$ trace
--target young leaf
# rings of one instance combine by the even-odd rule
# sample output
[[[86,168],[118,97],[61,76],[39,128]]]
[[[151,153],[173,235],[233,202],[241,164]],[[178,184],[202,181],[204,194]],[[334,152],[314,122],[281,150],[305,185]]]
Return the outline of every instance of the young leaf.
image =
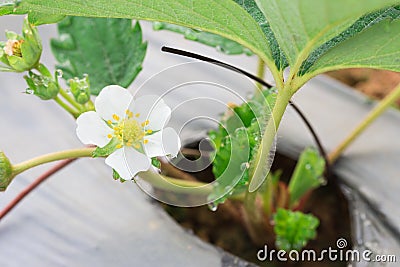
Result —
[[[280,249],[284,250],[288,252],[292,250],[300,250],[307,244],[309,240],[313,239],[317,236],[316,229],[319,224],[319,219],[310,214],[304,214],[299,211],[295,212],[288,210],[282,209],[278,209],[274,217],[274,229],[276,236],[276,247]]]
[[[358,67],[393,70],[394,71],[400,71],[400,15],[399,19],[393,20],[386,19],[368,28],[362,32],[347,40],[339,44],[320,57],[309,70],[311,76],[331,70],[347,68]]]
[[[281,48],[287,57],[290,66],[293,67],[293,71],[297,72],[305,59],[309,56],[311,52],[349,27],[363,15],[394,5],[398,4],[399,0],[366,0],[362,1],[356,0],[321,0],[317,1],[313,0],[256,0],[259,7],[263,12],[271,26]]]
[[[58,24],[59,35],[58,39],[53,39],[51,43],[53,53],[59,63],[58,68],[63,70],[64,74],[63,78],[67,80],[76,77],[81,77],[85,74],[89,74],[91,81],[91,93],[97,96],[106,85],[115,84],[124,87],[128,87],[141,70],[146,51],[147,43],[142,42],[142,32],[139,24],[137,22],[132,28],[132,21],[127,19],[69,17]]]
[[[246,102],[239,106],[233,107],[233,112],[229,109],[221,121],[222,126],[217,130],[212,131],[208,134],[215,147],[215,155],[213,163],[213,175],[218,178],[224,175],[229,165],[241,166],[237,171],[236,175],[241,175],[240,179],[233,190],[229,193],[234,194],[238,191],[244,191],[242,187],[246,188],[249,178],[248,162],[251,161],[255,151],[259,145],[261,132],[263,127],[262,122],[270,116],[270,110],[274,104],[275,96],[272,90],[264,90],[262,93],[256,94]],[[227,185],[223,183],[218,183],[218,185],[214,190],[214,195],[220,195]],[[226,195],[214,204],[222,203],[231,195]],[[248,154],[241,157],[236,156],[246,152],[241,147],[248,147]],[[240,151],[243,153],[232,153],[235,151]]]
[[[24,12],[33,11],[74,16],[106,17],[121,18],[130,18],[154,21],[160,21],[187,27],[217,34],[237,42],[251,50],[262,58],[270,68],[274,75],[279,75],[274,63],[270,48],[262,31],[259,26],[249,14],[232,0],[220,0],[216,1],[202,0],[132,0],[128,1],[122,0],[115,0],[111,1],[107,0],[79,1],[59,0],[21,0],[21,3],[16,12]]]
[[[228,55],[236,55],[243,54],[252,55],[252,52],[248,49],[244,47],[236,42],[216,34],[206,32],[192,29],[182,26],[167,23],[163,22],[153,22],[153,29],[158,31],[159,30],[166,30],[184,35],[185,38],[189,40],[194,41],[213,47],[217,48],[217,50]]]
[[[289,204],[292,208],[299,200],[305,194],[310,190],[318,187],[324,183],[324,179],[321,177],[324,171],[325,165],[325,161],[318,153],[315,149],[309,148],[302,152],[291,179],[288,187],[290,195],[290,200]]]

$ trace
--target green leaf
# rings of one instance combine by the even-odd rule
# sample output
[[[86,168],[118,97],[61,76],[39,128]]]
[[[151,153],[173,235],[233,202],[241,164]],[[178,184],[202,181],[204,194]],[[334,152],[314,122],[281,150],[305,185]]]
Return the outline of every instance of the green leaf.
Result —
[[[383,21],[388,19],[393,20],[400,18],[400,6],[396,7],[391,7],[387,9],[380,10],[376,12],[364,16],[358,20],[351,26],[343,32],[337,36],[325,43],[317,49],[312,52],[311,54],[303,64],[299,73],[299,75],[303,75],[310,71],[316,71],[319,67],[313,66],[323,55],[329,51],[329,53],[335,53],[335,47],[340,44],[348,40],[353,40],[355,36],[362,34],[364,30],[368,29],[373,26]],[[372,39],[379,41],[381,32],[378,32]],[[360,43],[355,43],[354,48],[364,44],[363,41]],[[371,50],[370,53],[379,56],[379,53],[375,54],[376,51]],[[391,31],[386,32],[382,32],[386,34],[391,34]],[[382,47],[385,43],[382,38]],[[324,61],[323,59],[318,63],[320,64]],[[341,66],[346,67],[346,64]],[[368,43],[371,40],[367,40]]]
[[[122,0],[116,0],[112,1],[106,0],[81,1],[59,0],[55,1],[51,0],[22,0],[18,12],[34,11],[46,13],[76,16],[104,17],[125,18],[132,18],[141,20],[160,21],[187,27],[217,34],[237,42],[251,50],[262,58],[274,74],[278,75],[269,46],[262,31],[259,26],[249,14],[232,0],[220,0],[216,1],[202,0],[132,0],[128,1]]]
[[[24,10],[21,10],[19,9],[21,1],[22,0],[10,0],[8,1],[6,0],[1,3],[0,4],[0,16],[11,14],[23,14],[28,13]]]
[[[166,30],[184,35],[185,38],[189,40],[194,41],[213,47],[217,48],[217,50],[223,53],[230,55],[236,55],[243,54],[252,55],[252,52],[246,48],[236,42],[216,34],[201,31],[182,26],[167,23],[163,22],[153,22],[153,30]]]
[[[153,157],[152,159],[151,157],[151,162],[153,166],[159,169],[161,167],[161,163],[160,160],[157,159],[157,157]]]
[[[89,75],[91,79],[91,93],[97,96],[104,86],[115,84],[127,88],[141,70],[147,47],[147,43],[142,43],[142,34],[140,26],[138,23],[132,28],[132,20],[126,19],[92,18],[74,17],[70,17],[59,23],[58,27],[59,35],[58,39],[53,39],[51,43],[52,51],[59,63],[57,68],[63,70],[64,74],[63,78],[67,80],[76,77],[81,77],[85,74]]]
[[[12,5],[8,5],[0,4],[0,16],[11,14],[13,13],[14,6]]]
[[[99,147],[96,148],[93,152],[92,156],[93,158],[102,157],[106,157],[113,153],[117,148],[117,145],[121,143],[120,142],[117,138],[112,138],[110,142],[105,146],[101,148]]]
[[[64,16],[66,15],[53,14],[49,14],[38,12],[29,12],[28,19],[30,23],[36,26],[46,24],[50,24],[57,23],[66,17]]]
[[[348,28],[362,16],[375,11],[394,5],[399,4],[399,0],[366,0],[362,1],[356,0],[317,0],[256,0],[257,4],[264,14],[270,24],[272,29],[281,48],[284,52],[293,71],[297,72],[304,60],[306,60],[312,51],[339,34]]]
[[[122,184],[123,183],[127,181],[122,178],[121,177],[118,172],[114,169],[113,170],[113,179],[117,181],[119,180]]]
[[[325,167],[325,161],[318,153],[315,149],[309,148],[302,152],[293,174],[290,181],[288,188],[290,195],[290,207],[293,207],[308,191],[318,187],[325,182],[322,177]]]
[[[251,161],[255,151],[258,147],[261,140],[260,136],[263,126],[264,118],[270,118],[270,110],[274,104],[275,99],[275,95],[272,90],[264,90],[261,94],[257,93],[249,100],[239,106],[233,107],[233,110],[228,110],[221,121],[222,126],[215,130],[210,132],[209,136],[214,145],[215,153],[213,164],[213,173],[216,178],[221,177],[226,171],[230,164],[241,166],[237,175],[242,174],[235,188],[230,193],[231,195],[226,195],[214,204],[222,203],[230,196],[237,193],[237,191],[244,191],[243,188],[246,188],[249,178],[248,163]],[[249,154],[245,162],[240,158],[235,157],[236,153],[231,153],[234,151],[242,151],[240,147],[249,146]],[[213,194],[218,195],[225,189],[226,184],[222,183],[218,183],[214,190]]]
[[[299,211],[295,212],[288,210],[282,209],[278,209],[274,217],[274,229],[276,236],[276,244],[277,248],[284,250],[288,252],[292,250],[301,250],[308,242],[310,240],[315,238],[317,234],[316,230],[319,224],[319,219],[310,214],[304,214]]]
[[[258,7],[255,0],[233,0],[237,3],[243,7],[253,18],[259,25],[267,39],[271,50],[272,56],[278,69],[281,70],[285,69],[288,65],[286,58],[284,54],[280,48],[278,43],[272,30],[268,22],[262,12]]]
[[[400,71],[400,11],[397,19],[395,20],[386,19],[372,26],[351,38],[339,44],[316,60],[312,67],[308,71],[313,76],[317,74],[332,70],[338,69],[358,67],[393,70],[394,71]]]
[[[119,174],[114,168],[113,170],[113,179],[116,180],[120,180],[121,182],[122,179]]]

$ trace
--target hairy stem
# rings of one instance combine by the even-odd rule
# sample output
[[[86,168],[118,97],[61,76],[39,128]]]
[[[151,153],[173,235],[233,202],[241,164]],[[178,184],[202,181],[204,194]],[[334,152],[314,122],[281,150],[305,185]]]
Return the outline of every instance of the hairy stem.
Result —
[[[65,90],[60,87],[60,91],[59,91],[61,96],[69,103],[79,111],[83,111],[84,107],[76,102],[71,95],[68,94]]]
[[[328,158],[331,163],[335,162],[349,145],[372,123],[385,111],[391,106],[393,105],[396,100],[400,98],[400,84],[394,90],[381,101],[375,107],[358,126],[356,126],[354,130],[329,154]]]
[[[258,58],[257,76],[258,78],[263,79],[265,75],[265,65],[264,61],[260,58]],[[258,90],[256,91],[258,91],[262,90],[263,86],[261,83],[257,83],[257,85],[256,85]]]
[[[13,165],[13,175],[15,176],[31,168],[44,164],[56,161],[67,159],[72,159],[86,157],[92,157],[92,153],[96,149],[92,147],[86,147],[84,148],[74,149],[57,152],[44,155],[40,156],[18,164]]]
[[[54,99],[57,104],[58,104],[65,110],[69,113],[75,118],[77,118],[79,116],[80,112],[76,110],[67,104],[62,101],[59,97],[57,97]]]
[[[189,189],[191,194],[209,195],[212,191],[212,186],[207,186],[207,184],[199,181],[191,181],[173,178],[161,175],[157,173],[150,171],[146,171],[138,174],[139,177],[147,182],[149,182],[153,187],[178,193],[182,192],[186,193]]]
[[[263,135],[262,137],[262,141],[255,157],[255,160],[252,167],[250,171],[250,179],[249,192],[253,192],[258,189],[261,183],[264,179],[269,171],[265,169],[265,165],[269,162],[270,150],[274,142],[277,129],[278,129],[282,118],[291,97],[290,89],[286,88],[283,88],[278,91],[277,99],[272,112],[272,117],[269,119]]]
[[[48,163],[61,160],[82,158],[85,157],[92,157],[93,151],[97,148],[93,147],[86,147],[84,148],[74,149],[57,152],[44,155],[40,156],[18,164],[13,165],[13,177],[31,168]],[[144,179],[151,182],[153,186],[167,190],[180,191],[183,187],[196,189],[195,193],[207,194],[211,193],[212,187],[210,186],[204,186],[208,184],[196,181],[188,181],[179,179],[175,179],[170,177],[160,175],[151,171],[140,172],[139,176]],[[164,179],[166,181],[161,181]]]

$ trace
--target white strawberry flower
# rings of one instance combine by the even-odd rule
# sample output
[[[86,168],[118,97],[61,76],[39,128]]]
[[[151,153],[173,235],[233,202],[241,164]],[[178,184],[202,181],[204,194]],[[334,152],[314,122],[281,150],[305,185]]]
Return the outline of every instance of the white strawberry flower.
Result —
[[[109,144],[111,140],[118,140],[117,149],[105,159],[105,163],[117,171],[123,180],[130,180],[139,172],[148,170],[151,165],[151,157],[170,155],[174,157],[178,154],[181,144],[178,136],[173,128],[163,128],[168,122],[171,114],[171,110],[164,102],[161,98],[155,95],[149,95],[141,97],[135,100],[129,91],[117,85],[112,85],[104,88],[97,97],[95,101],[95,111],[86,112],[79,116],[76,130],[78,138],[85,144],[95,145],[101,148]]]

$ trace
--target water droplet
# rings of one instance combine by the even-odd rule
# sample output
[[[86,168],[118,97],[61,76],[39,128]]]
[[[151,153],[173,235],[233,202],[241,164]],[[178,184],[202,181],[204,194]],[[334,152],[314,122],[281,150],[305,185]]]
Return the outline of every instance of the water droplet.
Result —
[[[208,206],[210,210],[215,212],[216,210],[217,212],[218,206],[219,205],[217,205],[213,202],[212,202],[208,204]]]
[[[30,95],[34,94],[34,90],[30,89],[32,88],[27,88],[26,90],[26,94],[30,94]]]
[[[229,146],[230,146],[231,142],[230,136],[226,136],[223,141],[225,142],[221,143]]]
[[[236,137],[240,138],[248,136],[247,135],[247,133],[245,128],[243,127],[236,129],[235,132]]]
[[[251,121],[251,124],[257,123],[258,122],[257,118],[253,118]]]
[[[56,74],[58,78],[62,78],[63,74],[63,71],[61,69],[57,69],[56,72]]]
[[[251,165],[247,162],[243,163],[242,163],[240,167],[241,170],[243,171],[249,168],[250,166]]]
[[[305,168],[308,170],[310,170],[311,169],[311,165],[310,164],[306,164]]]

